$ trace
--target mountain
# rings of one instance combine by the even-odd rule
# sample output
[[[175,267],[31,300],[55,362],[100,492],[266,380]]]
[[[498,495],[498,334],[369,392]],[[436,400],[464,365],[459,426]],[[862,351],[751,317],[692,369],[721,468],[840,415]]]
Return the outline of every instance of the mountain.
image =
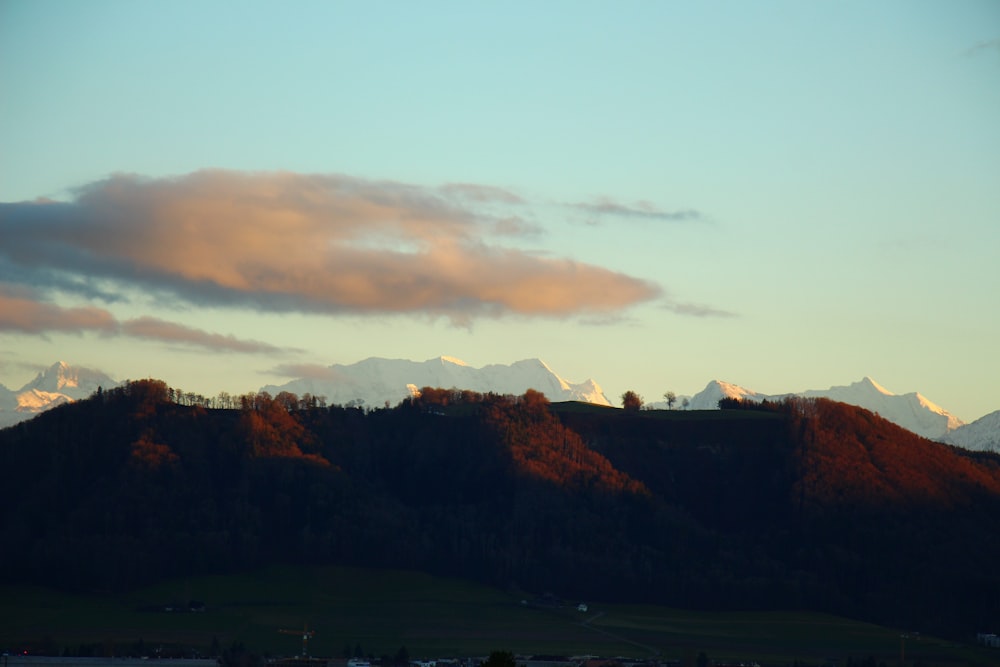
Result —
[[[960,427],[948,433],[940,439],[942,442],[971,450],[1000,452],[1000,410],[988,414],[973,422]]]
[[[103,372],[78,366],[73,366],[61,361],[41,372],[32,380],[15,392],[0,385],[0,429],[31,418],[40,413],[54,407],[88,397],[100,387],[108,389],[119,384]]]
[[[868,376],[848,386],[836,386],[826,390],[814,390],[801,393],[805,397],[821,397],[862,407],[879,414],[885,418],[917,434],[930,439],[939,439],[947,433],[964,425],[962,421],[944,409],[930,401],[919,393],[913,392],[901,395],[894,394],[877,383]]]
[[[742,400],[750,400],[759,402],[763,400],[774,400],[774,396],[761,394],[734,384],[717,380],[713,380],[707,384],[705,388],[690,399],[688,410],[699,410],[718,409],[718,403],[723,398],[734,398]]]
[[[730,383],[714,380],[691,399],[689,409],[715,409],[720,398],[735,398],[757,401],[768,400],[775,401],[790,395],[810,398],[826,398],[867,409],[904,428],[929,439],[940,439],[950,432],[963,426],[964,422],[916,392],[900,395],[894,394],[867,376],[859,381],[846,386],[836,386],[822,390],[810,390],[798,393],[766,395]]]
[[[394,405],[418,392],[421,387],[454,388],[478,392],[520,395],[530,388],[542,393],[551,401],[580,401],[607,406],[612,405],[598,384],[591,380],[576,384],[566,381],[539,359],[527,359],[508,365],[497,364],[474,368],[455,358],[444,356],[421,362],[373,357],[350,365],[333,364],[317,377],[302,377],[281,385],[268,385],[261,389],[273,395],[286,391],[301,395],[325,396],[329,404],[379,406],[387,403]]]
[[[530,388],[543,393],[551,402],[579,401],[606,406],[613,405],[597,383],[590,379],[580,383],[569,383],[539,359],[527,359],[507,365],[497,364],[474,368],[453,357],[442,356],[422,362],[374,357],[349,365],[336,364],[325,368],[320,372],[279,385],[267,385],[261,389],[275,396],[282,391],[325,397],[328,404],[380,407],[387,402],[391,405],[416,394],[422,387],[453,388],[478,392],[520,395]],[[950,440],[945,437],[966,425],[961,420],[918,393],[895,395],[868,376],[850,385],[786,394],[763,394],[732,383],[714,380],[689,400],[688,410],[718,409],[718,400],[729,397],[756,401],[779,400],[787,396],[821,397],[865,408],[921,436],[973,449],[1000,449],[1000,431],[994,422],[989,421]],[[20,422],[52,407],[90,396],[100,385],[107,389],[119,384],[102,372],[58,362],[15,392],[0,385],[0,428]],[[648,404],[649,408],[666,408],[666,402]]]

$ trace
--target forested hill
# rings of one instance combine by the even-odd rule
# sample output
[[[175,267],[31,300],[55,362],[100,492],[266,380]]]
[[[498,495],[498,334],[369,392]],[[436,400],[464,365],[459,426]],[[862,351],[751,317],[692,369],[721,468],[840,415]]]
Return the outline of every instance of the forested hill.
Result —
[[[92,591],[121,590],[169,576],[239,570],[275,562],[342,564],[417,569],[572,599],[633,600],[704,609],[793,608],[824,610],[924,632],[968,633],[1000,626],[1000,459],[924,440],[864,410],[824,400],[798,400],[758,407],[731,402],[722,411],[628,411],[577,404],[551,404],[536,391],[515,398],[426,388],[420,399],[377,411],[322,406],[290,394],[243,396],[238,408],[214,409],[171,402],[175,394],[160,381],[137,381],[60,408],[0,432],[2,482],[0,578]]]

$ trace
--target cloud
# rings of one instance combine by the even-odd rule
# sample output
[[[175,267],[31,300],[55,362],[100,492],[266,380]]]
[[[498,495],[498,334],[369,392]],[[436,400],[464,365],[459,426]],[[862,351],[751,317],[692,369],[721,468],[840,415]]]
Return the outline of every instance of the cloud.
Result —
[[[283,350],[272,345],[256,341],[235,338],[234,336],[216,334],[151,317],[144,317],[119,321],[107,310],[89,306],[67,308],[39,300],[39,295],[32,290],[21,287],[0,285],[0,332],[43,335],[50,333],[76,333],[93,332],[110,336],[122,335],[134,338],[191,346],[219,352],[262,353],[271,353]]]
[[[449,197],[478,202],[500,202],[508,204],[526,204],[525,200],[510,191],[492,186],[466,183],[448,183],[439,188],[442,193]]]
[[[67,273],[55,267],[49,268],[39,266],[31,271],[31,285],[36,288],[42,288],[77,295],[89,300],[98,300],[107,303],[127,301],[121,294],[102,288],[99,282],[83,275],[75,275]],[[23,266],[18,266],[5,259],[0,250],[0,283],[14,284],[23,281],[25,277],[25,270]]]
[[[265,343],[251,340],[239,339],[231,335],[216,334],[151,317],[141,317],[121,322],[121,333],[132,337],[194,346],[211,350],[244,353],[270,353],[282,351],[284,349]]]
[[[41,302],[34,299],[34,293],[28,289],[13,287],[5,288],[0,284],[0,331],[5,331],[26,334],[41,334],[51,332],[65,332],[96,331],[104,333],[113,333],[117,328],[117,322],[107,310],[91,307],[62,308],[53,304]]]
[[[1000,38],[996,38],[994,39],[981,41],[966,50],[965,55],[971,57],[978,56],[988,51],[995,51],[996,55],[1000,55]]]
[[[697,317],[716,317],[727,318],[738,317],[737,313],[714,308],[703,304],[687,303],[680,303],[668,298],[662,302],[662,307],[667,310],[679,315]]]
[[[74,201],[0,204],[0,266],[10,267],[3,275],[22,284],[56,288],[77,285],[120,299],[132,290],[191,304],[253,308],[278,312],[431,314],[466,323],[477,317],[509,315],[560,317],[613,313],[659,296],[661,289],[653,283],[593,265],[545,256],[496,244],[492,237],[529,232],[531,227],[494,205],[519,204],[515,196],[496,188],[458,184],[436,189],[336,175],[240,172],[210,170],[173,178],[152,179],[120,174],[78,189]],[[487,211],[474,205],[485,200],[492,204]]]
[[[580,319],[580,324],[588,326],[600,327],[611,326],[620,326],[624,325],[633,326],[637,324],[636,320],[632,318],[616,314],[611,314],[607,315],[599,315]]]
[[[630,206],[615,201],[607,198],[602,198],[593,202],[569,204],[569,206],[587,213],[600,216],[611,216],[671,222],[677,222],[699,220],[703,219],[702,213],[692,209],[684,209],[672,211],[663,210],[646,201],[640,201]]]

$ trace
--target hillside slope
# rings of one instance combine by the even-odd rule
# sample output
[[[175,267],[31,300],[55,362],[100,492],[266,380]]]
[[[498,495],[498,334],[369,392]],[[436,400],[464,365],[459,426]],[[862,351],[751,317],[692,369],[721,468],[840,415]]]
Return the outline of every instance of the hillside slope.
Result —
[[[577,403],[551,404],[537,391],[518,398],[430,389],[392,409],[301,408],[299,402],[260,394],[238,411],[171,404],[165,384],[142,380],[54,410],[0,433],[0,469],[18,471],[5,479],[6,502],[0,508],[0,528],[15,549],[0,550],[0,577],[13,582],[51,583],[80,590],[125,589],[171,576],[240,570],[272,563],[331,564],[414,569],[582,599],[642,601],[702,609],[815,609],[926,631],[961,633],[989,627],[1000,618],[1000,587],[993,564],[1000,558],[1000,464],[994,455],[968,453],[920,438],[866,411],[822,399],[703,412],[631,412]]]
[[[53,407],[88,397],[100,388],[111,388],[119,384],[101,371],[73,365],[60,361],[41,372],[32,380],[15,391],[0,385],[0,429],[31,418]]]

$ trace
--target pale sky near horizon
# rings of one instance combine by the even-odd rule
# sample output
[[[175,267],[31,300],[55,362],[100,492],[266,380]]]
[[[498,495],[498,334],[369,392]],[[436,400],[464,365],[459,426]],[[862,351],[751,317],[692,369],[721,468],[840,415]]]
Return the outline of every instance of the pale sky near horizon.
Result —
[[[156,377],[187,391],[244,393],[325,366],[376,356],[420,361],[447,354],[477,366],[539,357],[568,381],[596,380],[614,403],[629,388],[656,402],[667,389],[690,396],[716,378],[770,394],[823,388],[871,377],[896,394],[916,391],[968,422],[1000,408],[1000,195],[1000,1],[554,2],[173,2],[0,0],[0,384],[16,389],[57,360],[104,370],[118,379]]]

